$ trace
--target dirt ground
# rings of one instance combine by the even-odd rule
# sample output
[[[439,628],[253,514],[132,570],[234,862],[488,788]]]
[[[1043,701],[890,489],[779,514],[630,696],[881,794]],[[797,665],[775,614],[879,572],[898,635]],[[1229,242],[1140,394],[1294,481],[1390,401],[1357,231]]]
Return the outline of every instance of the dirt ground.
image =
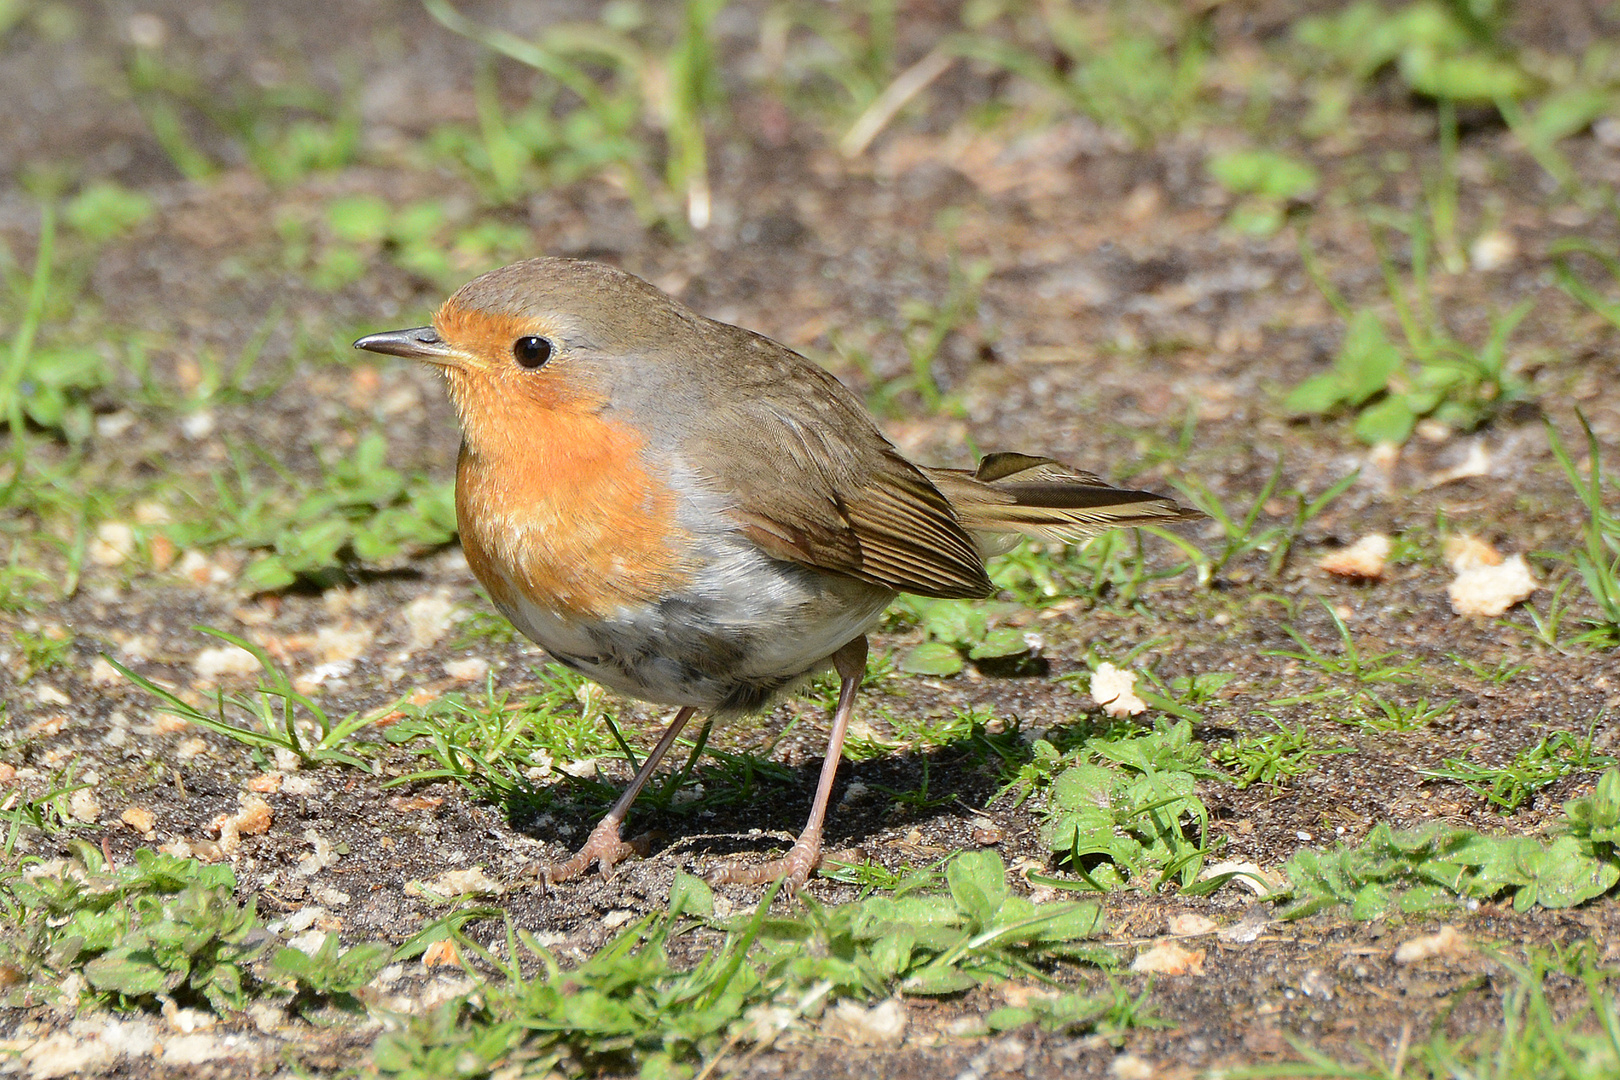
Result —
[[[1134,652],[1162,678],[1230,673],[1195,732],[1210,747],[1282,721],[1351,748],[1278,785],[1204,785],[1221,857],[1275,869],[1297,851],[1438,820],[1492,832],[1535,834],[1596,777],[1577,770],[1506,814],[1464,787],[1421,775],[1450,758],[1500,765],[1555,730],[1586,734],[1612,754],[1620,671],[1612,650],[1539,643],[1531,620],[1566,578],[1573,619],[1593,613],[1567,564],[1531,559],[1542,588],[1501,620],[1454,614],[1441,538],[1472,533],[1505,553],[1568,552],[1580,546],[1585,514],[1547,445],[1547,421],[1579,448],[1579,408],[1611,462],[1620,461],[1620,363],[1615,330],[1556,286],[1548,247],[1571,234],[1616,249],[1617,217],[1567,198],[1488,108],[1460,113],[1457,220],[1510,237],[1511,253],[1485,270],[1437,276],[1435,304],[1458,339],[1483,343],[1493,316],[1533,300],[1509,347],[1524,399],[1472,434],[1430,429],[1392,455],[1369,451],[1342,420],[1291,421],[1280,395],[1332,362],[1345,324],[1310,278],[1293,228],[1260,238],[1223,225],[1237,199],[1208,178],[1208,156],[1255,140],[1231,110],[1143,145],[1073,113],[1017,130],[972,119],[1009,90],[1009,77],[965,61],[951,68],[857,158],[747,75],[760,61],[765,4],[738,4],[716,24],[727,108],[709,138],[714,221],[701,232],[646,226],[620,188],[591,176],[530,194],[491,213],[528,235],[529,252],[599,258],[646,277],[697,310],[805,349],[868,394],[910,370],[897,325],[907,301],[943,302],[955,267],[987,263],[976,314],[948,332],[934,370],[956,409],[931,412],[904,394],[880,423],[908,457],[931,464],[968,465],[976,449],[1039,452],[1144,488],[1194,476],[1241,513],[1279,466],[1281,486],[1314,495],[1359,468],[1361,478],[1307,526],[1276,575],[1264,551],[1237,558],[1205,589],[1189,573],[1151,584],[1137,605],[1073,601],[1003,617],[1043,636],[1036,674],[893,678],[864,700],[908,718],[973,706],[1029,730],[1060,729],[1098,711],[1058,677]],[[247,553],[225,541],[159,570],[151,556],[97,558],[96,527],[154,499],[182,515],[250,447],[307,481],[371,430],[386,434],[390,465],[449,478],[457,447],[456,419],[433,372],[347,351],[361,332],[426,323],[444,288],[373,248],[357,280],[322,289],[287,254],[287,228],[346,195],[481,206],[466,176],[412,150],[444,123],[475,123],[480,51],[404,1],[199,5],[177,2],[39,5],[0,40],[0,232],[20,276],[33,264],[42,186],[109,179],[151,197],[155,214],[84,261],[82,305],[59,319],[78,332],[147,340],[153,379],[182,398],[209,356],[233,358],[265,332],[247,392],[188,410],[111,382],[95,394],[96,430],[81,448],[38,434],[29,451],[106,493],[80,523],[7,509],[4,536],[55,583],[68,575],[76,534],[89,554],[71,596],[0,612],[6,642],[55,628],[72,634],[64,663],[36,673],[13,644],[0,667],[5,767],[39,777],[71,761],[96,776],[96,824],[71,832],[125,861],[138,846],[202,843],[266,764],[236,742],[159,722],[150,697],[104,665],[103,654],[185,695],[252,687],[252,675],[199,669],[208,626],[259,641],[334,716],[471,688],[485,678],[518,696],[536,684],[539,650],[496,634],[414,645],[406,605],[437,592],[465,612],[489,610],[456,546],[257,595],[236,582]],[[1264,928],[1249,941],[1207,938],[1203,974],[1156,978],[1150,996],[1163,1025],[1109,1040],[1023,1030],[993,1039],[949,1036],[951,1021],[999,1003],[993,991],[909,1001],[909,1034],[898,1047],[862,1049],[807,1034],[747,1059],[743,1076],[1105,1076],[1128,1053],[1157,1076],[1296,1059],[1295,1038],[1346,1060],[1380,1059],[1437,1020],[1459,1033],[1500,1021],[1500,971],[1479,954],[1410,967],[1393,963],[1395,945],[1451,921],[1469,940],[1516,948],[1594,942],[1611,963],[1620,913],[1612,894],[1572,910],[1517,913],[1504,901],[1446,917],[1356,922],[1342,909]],[[820,766],[826,715],[797,699],[715,733],[722,750],[767,750],[786,777],[761,776],[758,796],[687,815],[676,805],[635,818],[659,834],[649,858],[543,892],[532,867],[572,850],[603,806],[602,792],[563,786],[547,807],[478,801],[450,782],[383,788],[381,778],[330,767],[267,797],[274,823],[230,856],[241,890],[277,919],[318,903],[346,941],[401,941],[437,912],[406,885],[474,864],[510,887],[497,903],[570,956],[588,955],[630,914],[662,909],[675,872],[768,852],[798,829]],[[276,185],[202,123],[196,143],[224,165],[206,180],[182,177],[127,86],[131,36],[157,25],[168,57],[223,95],[242,84],[307,86],[357,102],[361,148],[352,163]],[[1322,176],[1302,225],[1322,272],[1352,304],[1388,305],[1365,207],[1417,208],[1438,162],[1435,111],[1391,78],[1377,77],[1337,132],[1286,144]],[[1013,806],[988,764],[948,745],[845,762],[840,784],[929,789],[927,810],[868,795],[836,806],[828,847],[891,866],[929,864],[993,825],[1003,859],[1049,861],[1036,802]],[[1321,672],[1268,651],[1341,647],[1319,596],[1365,651],[1417,661],[1422,682],[1388,690],[1401,701],[1454,702],[1433,721],[1406,733],[1344,726],[1319,699]],[[116,1075],[330,1075],[359,1070],[376,1029],[365,1021],[266,1030],[227,1022],[255,1051],[188,1065],[127,1059]],[[1137,889],[1104,898],[1114,940],[1151,939],[1184,911],[1235,924],[1255,898],[1234,885],[1201,900]],[[1257,68],[1307,5],[1259,2],[1210,7],[1211,54]],[[1524,4],[1510,26],[1515,43],[1573,57],[1619,28],[1608,7]],[[1376,582],[1347,582],[1317,569],[1319,557],[1374,531],[1405,538],[1414,554]],[[589,3],[465,4],[468,16],[521,33],[597,10]],[[897,53],[909,64],[956,22],[953,4],[904,3]],[[1620,187],[1620,147],[1584,132],[1562,146],[1585,183]],[[0,1016],[12,1054],[74,1019],[44,1004]],[[648,747],[663,717],[651,706],[614,702],[631,744]],[[1308,107],[1296,82],[1275,89],[1271,115],[1279,130]],[[453,976],[412,966],[395,987],[428,998]],[[69,834],[34,833],[11,855],[63,856]],[[921,638],[894,623],[873,648],[897,656]],[[854,899],[855,887],[817,879],[808,891],[826,904]],[[531,77],[502,64],[501,90],[520,101]],[[298,872],[318,840],[338,853],[317,873]],[[1197,546],[1219,548],[1218,525],[1183,530]],[[1173,566],[1178,553],[1150,537],[1150,566]],[[1294,513],[1280,496],[1262,508],[1262,527]],[[759,891],[725,886],[720,895],[741,908]],[[390,748],[385,776],[418,767]],[[1475,674],[1514,665],[1524,669],[1503,683]],[[627,776],[623,761],[602,759],[605,780]]]

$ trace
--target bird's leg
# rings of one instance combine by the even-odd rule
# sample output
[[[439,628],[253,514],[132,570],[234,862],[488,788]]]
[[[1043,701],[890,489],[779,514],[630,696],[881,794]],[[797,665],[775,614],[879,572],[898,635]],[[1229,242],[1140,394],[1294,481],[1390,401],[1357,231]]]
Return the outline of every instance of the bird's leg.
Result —
[[[630,784],[595,828],[579,851],[569,861],[540,868],[540,876],[546,884],[569,880],[583,873],[593,864],[598,864],[603,875],[609,873],[615,864],[632,853],[644,854],[634,844],[623,842],[620,837],[621,827],[633,802],[697,709],[690,706],[681,709],[674,717]]]
[[[841,680],[840,693],[829,736],[827,749],[808,821],[796,842],[785,857],[755,866],[734,863],[721,866],[707,876],[711,883],[761,884],[783,878],[794,890],[802,886],[821,861],[823,827],[847,729],[852,717],[855,700],[865,673],[868,644],[864,635],[845,644],[832,657]]]

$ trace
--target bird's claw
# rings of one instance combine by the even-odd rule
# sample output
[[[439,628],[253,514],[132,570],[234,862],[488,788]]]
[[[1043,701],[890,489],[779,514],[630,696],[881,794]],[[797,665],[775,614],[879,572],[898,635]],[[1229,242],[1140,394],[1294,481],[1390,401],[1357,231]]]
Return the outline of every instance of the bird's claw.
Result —
[[[712,885],[729,883],[759,885],[781,880],[792,891],[796,892],[805,885],[809,877],[819,866],[822,860],[820,837],[800,836],[786,856],[760,864],[725,863],[705,875],[706,882]]]
[[[538,873],[545,887],[581,876],[593,865],[597,866],[604,877],[611,877],[615,866],[630,855],[645,856],[650,848],[650,833],[639,836],[628,842],[621,840],[619,821],[606,817],[595,827],[585,843],[573,857],[562,863],[543,866]]]

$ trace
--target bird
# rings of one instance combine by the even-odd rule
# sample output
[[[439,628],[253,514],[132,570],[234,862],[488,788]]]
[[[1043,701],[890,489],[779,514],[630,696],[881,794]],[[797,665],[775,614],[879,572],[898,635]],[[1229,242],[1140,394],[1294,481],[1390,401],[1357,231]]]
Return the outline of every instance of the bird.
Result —
[[[898,593],[966,600],[995,594],[984,560],[1027,537],[1078,542],[1109,528],[1192,519],[1203,515],[1154,492],[1123,489],[1048,457],[1014,452],[989,453],[972,469],[920,467],[886,439],[857,395],[824,368],[769,337],[697,314],[641,278],[599,262],[542,256],[488,271],[456,290],[425,326],[366,335],[354,348],[433,364],[443,375],[462,430],[454,494],[459,536],[469,567],[507,620],[561,664],[621,694],[677,710],[630,783],[573,858],[539,869],[546,885],[581,876],[594,865],[605,875],[639,848],[620,837],[633,801],[694,715],[713,721],[751,712],[830,667],[840,680],[826,750],[807,823],[785,856],[761,863],[729,862],[708,873],[708,881],[802,887],[821,862],[823,832],[838,763],[866,666],[869,634]]]

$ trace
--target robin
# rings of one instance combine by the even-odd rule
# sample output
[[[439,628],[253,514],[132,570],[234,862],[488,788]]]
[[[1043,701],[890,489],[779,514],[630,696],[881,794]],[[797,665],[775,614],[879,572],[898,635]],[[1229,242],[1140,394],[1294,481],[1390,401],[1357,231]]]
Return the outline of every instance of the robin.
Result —
[[[591,261],[538,257],[486,273],[458,289],[427,326],[363,336],[356,348],[428,362],[444,373],[463,431],[455,491],[460,538],[470,567],[507,619],[560,663],[621,693],[679,709],[627,789],[572,859],[541,872],[547,881],[569,880],[596,864],[605,873],[635,849],[621,840],[621,826],[634,799],[694,714],[712,719],[758,710],[774,696],[831,665],[841,681],[826,752],[807,825],[785,857],[759,865],[725,865],[709,880],[801,886],[820,862],[822,830],[841,750],[865,668],[868,633],[899,591],[939,598],[981,598],[995,592],[982,561],[1026,536],[1077,541],[1109,528],[1201,516],[1158,494],[1117,488],[1046,457],[994,452],[970,470],[919,467],[906,460],[877,428],[857,397],[824,369],[770,338],[698,315],[638,277]]]

